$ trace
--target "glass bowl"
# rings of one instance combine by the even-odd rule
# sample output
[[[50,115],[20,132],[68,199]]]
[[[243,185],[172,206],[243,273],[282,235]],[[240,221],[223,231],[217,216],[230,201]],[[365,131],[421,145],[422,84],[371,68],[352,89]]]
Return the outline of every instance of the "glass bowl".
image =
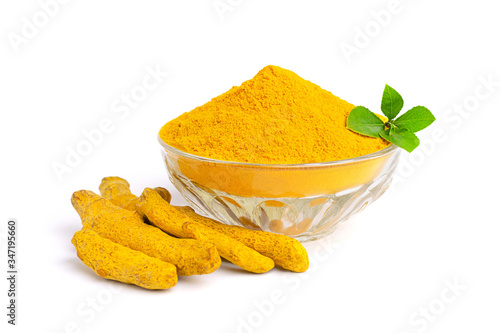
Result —
[[[390,185],[398,160],[400,149],[392,144],[382,150],[366,155],[354,158],[329,162],[298,164],[257,164],[216,160],[189,154],[168,145],[158,136],[163,158],[171,181],[188,202],[199,213],[227,224],[243,226],[250,229],[263,230],[287,235],[295,238],[302,242],[318,239],[332,233],[340,222],[346,220],[380,197]]]

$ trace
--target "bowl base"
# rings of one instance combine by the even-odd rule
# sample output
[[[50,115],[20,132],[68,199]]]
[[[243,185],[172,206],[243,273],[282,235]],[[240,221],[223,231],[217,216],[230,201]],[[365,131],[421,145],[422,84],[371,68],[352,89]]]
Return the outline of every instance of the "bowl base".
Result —
[[[340,192],[313,197],[281,198],[242,197],[207,188],[188,179],[182,175],[169,173],[171,181],[189,203],[193,207],[201,214],[227,224],[242,226],[251,229],[268,231],[287,235],[303,242],[320,239],[334,232],[338,224],[362,210],[381,196],[387,189],[391,182],[394,168],[390,168],[370,182],[366,184]]]

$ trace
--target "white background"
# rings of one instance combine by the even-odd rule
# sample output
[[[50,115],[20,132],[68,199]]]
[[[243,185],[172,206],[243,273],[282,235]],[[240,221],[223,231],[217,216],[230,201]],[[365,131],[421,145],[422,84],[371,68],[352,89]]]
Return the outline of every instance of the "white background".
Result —
[[[403,0],[381,26],[372,14],[394,9],[388,0],[366,1],[307,1],[221,0],[232,9],[219,16],[212,1],[94,1],[68,1],[44,23],[39,1],[3,1],[0,6],[0,155],[1,268],[5,273],[5,229],[8,217],[19,219],[19,266],[18,327],[6,325],[7,284],[3,272],[0,285],[1,325],[11,332],[72,332],[75,324],[78,332],[307,332],[498,332],[500,328],[499,214],[498,133],[500,94],[500,60],[498,7],[492,0],[460,1]],[[175,205],[184,201],[168,181],[155,137],[162,124],[247,80],[269,63],[291,70],[352,103],[378,110],[385,82],[403,94],[406,108],[420,104],[429,107],[439,119],[419,136],[426,143],[411,155],[404,153],[394,188],[324,241],[305,244],[312,260],[310,271],[298,275],[277,269],[262,275],[243,273],[227,263],[212,275],[181,278],[175,289],[154,292],[101,279],[79,261],[69,239],[82,226],[70,203],[71,193],[82,188],[96,191],[103,176],[117,175],[128,179],[137,194],[146,186],[164,186],[172,191]],[[114,126],[91,151],[59,179],[53,169],[54,162],[65,163],[68,148],[75,149],[85,138],[83,131],[95,130],[103,119],[110,119]],[[149,66],[170,74],[129,113],[113,111],[121,97],[140,86]],[[32,23],[34,15],[41,27],[27,36],[26,19]],[[341,49],[348,44],[358,49],[348,57]],[[371,36],[364,40],[358,31],[367,29]],[[488,76],[497,86],[483,85]],[[274,294],[282,296],[270,306]],[[451,290],[449,284],[459,284],[459,289]],[[95,310],[91,306],[92,299],[97,299]]]

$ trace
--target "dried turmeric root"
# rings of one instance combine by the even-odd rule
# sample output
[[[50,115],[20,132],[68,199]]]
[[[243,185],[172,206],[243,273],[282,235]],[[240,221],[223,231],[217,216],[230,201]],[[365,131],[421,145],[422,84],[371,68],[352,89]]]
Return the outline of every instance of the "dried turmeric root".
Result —
[[[182,227],[185,222],[189,222],[191,220],[180,212],[173,206],[161,198],[155,191],[150,188],[145,188],[138,201],[136,208],[139,214],[147,217],[150,222],[166,232],[175,236],[185,238],[191,238],[191,233],[186,233]]]
[[[144,253],[149,256],[174,264],[177,268],[178,275],[208,274],[216,270],[221,265],[221,259],[214,245],[207,242],[190,239],[178,239],[170,236],[155,227],[144,223],[142,217],[135,212],[120,208],[98,195],[90,191],[82,190],[74,193],[71,200],[74,207],[80,216],[84,226],[93,230],[101,236],[119,244]]]
[[[297,240],[287,236],[264,231],[254,230],[250,230],[239,226],[227,225],[199,215],[194,212],[191,208],[187,207],[175,207],[181,212],[194,222],[204,225],[235,239],[265,256],[273,259],[276,265],[295,272],[303,272],[307,270],[309,266],[309,261],[307,252],[303,246]]]
[[[203,225],[193,222],[185,222],[182,227],[184,233],[197,240],[204,240],[215,244],[220,255],[227,260],[249,272],[258,273],[264,273],[274,268],[274,261],[271,259],[260,254],[256,251],[246,246],[242,243],[232,238]]]
[[[99,190],[102,197],[108,200],[115,205],[128,210],[135,210],[135,207],[138,201],[138,197],[133,194],[130,190],[130,185],[127,180],[119,177],[107,177],[103,178],[99,187]],[[166,201],[170,203],[171,195],[167,189],[161,187],[157,187],[153,189]]]
[[[248,271],[256,273],[263,273],[271,270],[274,266],[273,260],[262,255],[238,241],[201,224],[193,222],[182,213],[163,199],[152,189],[146,188],[143,192],[137,205],[137,210],[148,218],[149,221],[164,231],[179,237],[188,238],[192,238],[209,242],[215,245],[221,257]]]
[[[158,259],[150,257],[138,251],[133,250],[113,242],[100,236],[95,232],[89,229],[83,229],[80,231],[76,232],[72,239],[72,243],[76,248],[78,256],[86,266],[90,267],[96,274],[104,278],[119,281],[124,283],[133,284],[148,289],[167,289],[176,285],[177,281],[176,266]]]

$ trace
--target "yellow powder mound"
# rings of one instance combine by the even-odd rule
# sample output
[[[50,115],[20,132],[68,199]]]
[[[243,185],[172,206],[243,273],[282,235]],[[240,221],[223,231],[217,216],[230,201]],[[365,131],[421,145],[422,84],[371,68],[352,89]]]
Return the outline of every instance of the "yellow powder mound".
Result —
[[[346,128],[346,120],[349,113],[354,106],[290,71],[276,66],[266,66],[254,78],[245,82],[240,87],[234,87],[227,92],[165,124],[161,129],[159,135],[164,142],[178,149],[196,155],[221,160],[268,164],[287,164],[321,162],[350,158],[372,153],[386,147],[388,143],[383,140],[363,136],[352,132]]]

